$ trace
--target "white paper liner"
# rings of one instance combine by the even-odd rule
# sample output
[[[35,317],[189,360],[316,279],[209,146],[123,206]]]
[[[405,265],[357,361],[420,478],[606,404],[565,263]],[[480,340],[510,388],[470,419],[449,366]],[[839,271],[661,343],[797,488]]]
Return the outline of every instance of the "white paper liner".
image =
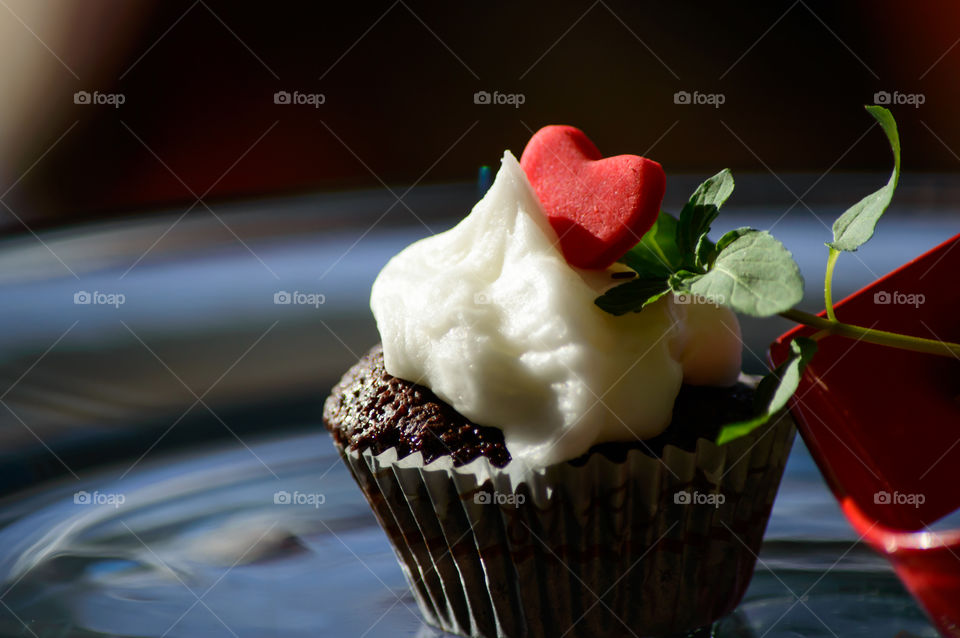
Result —
[[[693,453],[668,445],[659,460],[632,449],[620,463],[595,452],[582,467],[564,463],[532,470],[515,461],[500,470],[483,457],[456,469],[447,456],[424,466],[419,452],[397,461],[395,448],[376,455],[341,449],[341,453],[392,543],[426,621],[446,631],[474,637],[534,637],[671,634],[704,626],[733,610],[746,590],[795,432],[790,414],[784,413],[767,425],[722,447],[702,438]],[[476,502],[478,493],[516,501],[523,496],[523,504]],[[696,499],[725,499],[722,504],[678,502],[677,493]]]

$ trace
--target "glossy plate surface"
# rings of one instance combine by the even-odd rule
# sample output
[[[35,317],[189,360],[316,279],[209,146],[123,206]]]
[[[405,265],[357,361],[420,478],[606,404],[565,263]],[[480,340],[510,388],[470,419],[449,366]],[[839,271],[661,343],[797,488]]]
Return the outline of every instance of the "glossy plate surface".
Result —
[[[390,546],[324,432],[251,442],[249,449],[233,444],[152,460],[119,479],[128,466],[119,466],[77,485],[74,481],[5,503],[0,513],[7,526],[0,532],[0,568],[5,591],[0,608],[0,635],[75,636],[260,636],[425,637],[441,635],[422,623]],[[790,460],[752,584],[739,610],[714,626],[714,635],[745,637],[832,636],[937,635],[884,561],[856,540],[799,441]]]

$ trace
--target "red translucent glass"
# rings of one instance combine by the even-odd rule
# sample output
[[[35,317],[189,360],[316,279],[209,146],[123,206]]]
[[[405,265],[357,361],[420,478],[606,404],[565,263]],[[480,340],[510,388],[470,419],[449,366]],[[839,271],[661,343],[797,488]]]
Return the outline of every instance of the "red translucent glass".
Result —
[[[804,374],[791,407],[802,436],[849,521],[865,541],[888,558],[911,593],[920,601],[942,634],[960,636],[960,529],[931,531],[928,526],[960,508],[960,359],[917,353],[833,336],[820,339],[818,352]],[[836,317],[843,322],[933,339],[960,343],[960,234],[836,304]],[[801,326],[781,336],[770,348],[770,359],[775,365],[787,357],[792,336],[810,336],[815,331]]]

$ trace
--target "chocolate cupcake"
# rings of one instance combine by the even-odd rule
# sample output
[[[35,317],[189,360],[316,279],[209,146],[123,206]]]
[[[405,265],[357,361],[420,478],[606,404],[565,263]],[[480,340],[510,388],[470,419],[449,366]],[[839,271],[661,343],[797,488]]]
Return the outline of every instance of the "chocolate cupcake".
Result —
[[[549,198],[531,185],[539,175],[537,161],[519,163],[507,152],[492,188],[456,228],[414,244],[392,259],[375,282],[370,301],[383,341],[346,374],[325,403],[324,423],[394,547],[426,621],[447,631],[472,637],[529,636],[665,635],[701,628],[734,609],[746,589],[795,431],[788,415],[780,413],[752,432],[720,446],[715,441],[722,425],[753,416],[757,380],[740,374],[739,323],[726,308],[659,295],[639,311],[617,316],[600,309],[593,301],[633,271],[627,265],[609,262],[610,245],[593,245],[577,230],[568,246],[569,224],[555,222],[544,209]],[[624,197],[633,219],[652,206],[655,220],[663,190],[655,162],[621,161],[632,184],[614,179],[617,196],[634,187],[637,197]],[[589,142],[564,128],[579,153]],[[595,211],[603,207],[581,198],[580,205]],[[598,231],[597,241],[620,242]]]
[[[660,635],[693,630],[732,612],[746,590],[795,430],[787,414],[745,438],[720,448],[703,437],[692,438],[690,431],[714,432],[731,418],[743,418],[751,413],[754,381],[746,376],[732,388],[683,387],[669,428],[654,440],[597,444],[587,454],[524,479],[505,469],[511,460],[500,430],[473,424],[425,388],[387,374],[379,345],[353,367],[333,390],[324,407],[324,422],[393,545],[425,620],[445,631],[468,636],[535,636]]]

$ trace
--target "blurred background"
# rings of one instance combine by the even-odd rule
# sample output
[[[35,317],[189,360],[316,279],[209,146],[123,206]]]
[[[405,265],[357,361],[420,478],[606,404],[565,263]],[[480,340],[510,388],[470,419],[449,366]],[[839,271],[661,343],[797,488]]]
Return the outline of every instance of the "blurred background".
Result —
[[[374,2],[337,4],[286,1],[268,10],[261,4],[216,1],[6,0],[0,8],[5,55],[2,64],[3,185],[18,182],[3,198],[32,227],[135,214],[164,205],[190,205],[200,193],[210,202],[260,195],[394,185],[470,179],[480,164],[495,163],[505,147],[520,153],[532,130],[548,123],[571,123],[586,130],[606,154],[647,152],[671,173],[712,173],[724,167],[760,172],[884,171],[890,160],[881,135],[859,140],[871,122],[858,108],[882,92],[905,101],[896,110],[904,141],[904,165],[910,173],[955,172],[960,138],[957,120],[960,6],[950,2],[899,3],[892,0],[835,2],[775,1],[746,6],[693,3],[645,2],[470,3]],[[721,96],[722,103],[678,105],[673,98],[678,91]],[[519,104],[475,104],[477,91],[521,96]],[[274,103],[277,91],[323,96],[302,105]],[[4,214],[0,226],[7,233],[26,232],[22,223]],[[76,92],[100,93],[104,102],[76,103]]]
[[[162,605],[146,631],[144,609],[123,607],[115,589],[107,607],[94,594],[130,561],[155,577],[157,562],[248,559],[300,553],[305,538],[323,531],[324,564],[303,563],[334,571],[357,557],[388,590],[407,595],[389,550],[322,432],[320,409],[330,386],[378,337],[367,303],[370,284],[386,260],[410,242],[456,224],[479,198],[478,170],[497,165],[504,148],[519,155],[531,134],[544,124],[565,123],[583,128],[605,154],[636,153],[659,160],[669,176],[664,209],[677,211],[698,183],[726,166],[734,170],[738,187],[714,231],[745,225],[769,229],[793,251],[807,279],[805,310],[822,309],[822,280],[831,223],[843,210],[885,182],[893,165],[887,141],[861,106],[884,103],[898,119],[903,150],[903,177],[893,206],[869,246],[840,260],[835,287],[842,297],[957,233],[960,190],[960,4],[953,2],[778,0],[761,3],[651,2],[317,2],[241,3],[216,0],[0,0],[0,496],[3,578],[19,586],[0,591],[0,635],[47,630],[19,618],[51,619],[50,633],[95,627],[112,635],[162,635],[179,612]],[[843,541],[817,557],[823,569],[848,554],[849,532],[801,446],[772,527],[788,548],[799,536]],[[77,490],[106,486],[136,502],[150,548],[171,547],[151,556],[110,517],[60,503]],[[290,492],[310,485],[343,506],[323,520],[282,516],[258,491],[231,490],[252,475],[267,495],[282,477]],[[297,634],[267,622],[243,583],[227,579],[222,606],[247,619],[223,623],[191,617],[173,633],[253,626],[253,635]],[[764,372],[766,344],[790,326],[784,320],[743,320],[745,370]],[[390,620],[401,612],[404,630],[387,621],[372,635],[430,635],[389,597],[369,603]],[[364,609],[329,623],[336,635],[358,635],[370,622]],[[284,589],[305,621],[291,624],[314,636],[316,605]],[[325,593],[335,598],[372,583],[331,580]],[[876,586],[912,610],[894,579]],[[184,507],[184,491],[218,486]],[[273,566],[252,581],[273,588]],[[754,598],[764,602],[779,585],[767,582]],[[226,509],[242,523],[209,520]],[[186,467],[170,454],[197,454]],[[158,585],[157,599],[170,604],[169,591]],[[129,510],[121,524],[139,528]]]

